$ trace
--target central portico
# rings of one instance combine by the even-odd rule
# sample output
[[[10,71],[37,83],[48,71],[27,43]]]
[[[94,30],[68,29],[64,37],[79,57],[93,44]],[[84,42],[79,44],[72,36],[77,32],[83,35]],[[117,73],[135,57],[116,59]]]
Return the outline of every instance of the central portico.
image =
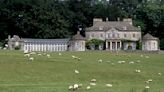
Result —
[[[105,42],[106,47],[105,45],[106,49],[107,50],[121,50],[122,46],[121,40],[115,39],[107,39]]]

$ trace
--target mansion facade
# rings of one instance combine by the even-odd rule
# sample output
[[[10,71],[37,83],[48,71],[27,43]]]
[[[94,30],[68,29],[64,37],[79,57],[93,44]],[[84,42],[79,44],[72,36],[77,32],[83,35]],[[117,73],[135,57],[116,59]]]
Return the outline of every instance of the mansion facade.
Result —
[[[159,39],[149,34],[146,34],[142,39],[141,32],[141,28],[139,27],[135,27],[133,24],[132,19],[128,18],[129,19],[123,19],[123,21],[107,21],[109,20],[103,21],[102,19],[98,18],[94,18],[93,21],[93,26],[89,27],[85,29],[85,37],[81,36],[79,30],[76,35],[75,34],[72,38],[60,39],[40,39],[22,38],[18,38],[20,37],[15,35],[11,38],[9,35],[8,40],[8,45],[10,50],[16,49],[16,46],[18,49],[18,46],[21,50],[36,51],[85,51],[86,49],[86,43],[91,40],[96,39],[101,40],[104,42],[98,46],[100,51],[101,50],[113,51],[122,50],[136,50],[138,43],[141,43],[142,47],[142,50],[149,51],[158,51],[159,49]],[[90,47],[94,49],[95,47],[94,43],[93,45],[92,43]]]

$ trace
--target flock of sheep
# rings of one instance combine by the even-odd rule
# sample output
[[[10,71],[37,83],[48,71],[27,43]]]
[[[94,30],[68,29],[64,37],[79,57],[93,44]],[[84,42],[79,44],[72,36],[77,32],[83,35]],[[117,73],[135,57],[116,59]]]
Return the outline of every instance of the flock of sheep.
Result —
[[[43,56],[47,56],[47,58],[48,58],[52,57],[49,55],[51,54],[43,53],[29,52],[26,50],[24,52],[24,56],[27,57],[29,61],[33,61],[34,59],[34,57],[32,57],[33,54],[37,54],[38,56],[45,55]],[[68,90],[73,91],[75,91],[83,87],[84,89],[83,84],[80,84],[76,83],[74,84],[69,85]],[[84,88],[87,90],[88,90],[92,88],[92,86],[96,86],[96,81],[98,80],[94,79],[91,79],[89,84],[87,84],[89,85]],[[131,62],[123,61],[119,61],[116,63],[120,64],[126,64],[124,63],[131,64],[139,63],[142,61],[138,60],[136,61],[129,61]],[[150,88],[149,84],[154,81],[151,79],[149,79],[145,81],[146,87],[145,85],[145,89],[149,89]],[[72,59],[79,61],[81,61],[81,58],[74,55],[72,55]],[[114,86],[111,84],[107,84],[103,85],[110,88]],[[139,69],[135,69],[134,71],[135,73],[139,73],[142,71]],[[141,55],[140,57],[142,58],[146,58],[147,59],[151,57],[147,56]],[[98,59],[98,63],[103,63],[104,61],[102,59]],[[75,74],[79,74],[80,73],[76,68],[74,71]],[[117,62],[113,63],[110,61],[105,61],[108,63],[112,63],[110,64],[114,65],[117,64],[115,63]],[[163,74],[159,72],[160,73],[156,73],[160,76]],[[60,56],[63,54],[61,53],[57,54]]]

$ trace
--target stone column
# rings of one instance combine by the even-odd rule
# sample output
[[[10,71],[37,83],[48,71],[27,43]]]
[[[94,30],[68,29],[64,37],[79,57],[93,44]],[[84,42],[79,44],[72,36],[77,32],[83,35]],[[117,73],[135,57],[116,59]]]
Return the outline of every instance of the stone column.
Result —
[[[117,45],[117,40],[115,43],[116,48],[115,46],[115,50],[118,50]]]
[[[122,42],[120,40],[120,50],[122,50]]]
[[[110,50],[112,50],[112,42],[110,42]]]
[[[108,50],[108,42],[106,40],[106,50]]]

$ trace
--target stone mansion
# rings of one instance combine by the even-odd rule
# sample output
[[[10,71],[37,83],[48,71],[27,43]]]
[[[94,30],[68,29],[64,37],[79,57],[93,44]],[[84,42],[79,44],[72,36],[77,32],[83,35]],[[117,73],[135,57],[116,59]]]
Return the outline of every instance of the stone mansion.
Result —
[[[137,43],[141,43],[142,47],[142,50],[147,51],[158,51],[159,49],[159,39],[149,34],[146,34],[146,35],[142,37],[141,34],[141,29],[142,28],[133,26],[132,19],[128,18],[127,19],[123,19],[123,21],[107,21],[109,20],[103,21],[102,19],[98,18],[94,18],[93,21],[93,26],[89,27],[85,29],[85,37],[81,36],[79,30],[76,35],[75,34],[72,38],[60,39],[42,39],[22,38],[18,38],[20,37],[15,35],[11,38],[9,35],[8,40],[8,45],[10,50],[16,49],[16,47],[20,47],[18,48],[22,50],[35,51],[85,51],[86,49],[86,42],[91,40],[94,39],[98,39],[103,41],[103,43],[98,46],[99,48],[99,50],[116,51],[121,50],[136,50],[137,44]],[[96,46],[93,44],[89,47],[93,48]]]

